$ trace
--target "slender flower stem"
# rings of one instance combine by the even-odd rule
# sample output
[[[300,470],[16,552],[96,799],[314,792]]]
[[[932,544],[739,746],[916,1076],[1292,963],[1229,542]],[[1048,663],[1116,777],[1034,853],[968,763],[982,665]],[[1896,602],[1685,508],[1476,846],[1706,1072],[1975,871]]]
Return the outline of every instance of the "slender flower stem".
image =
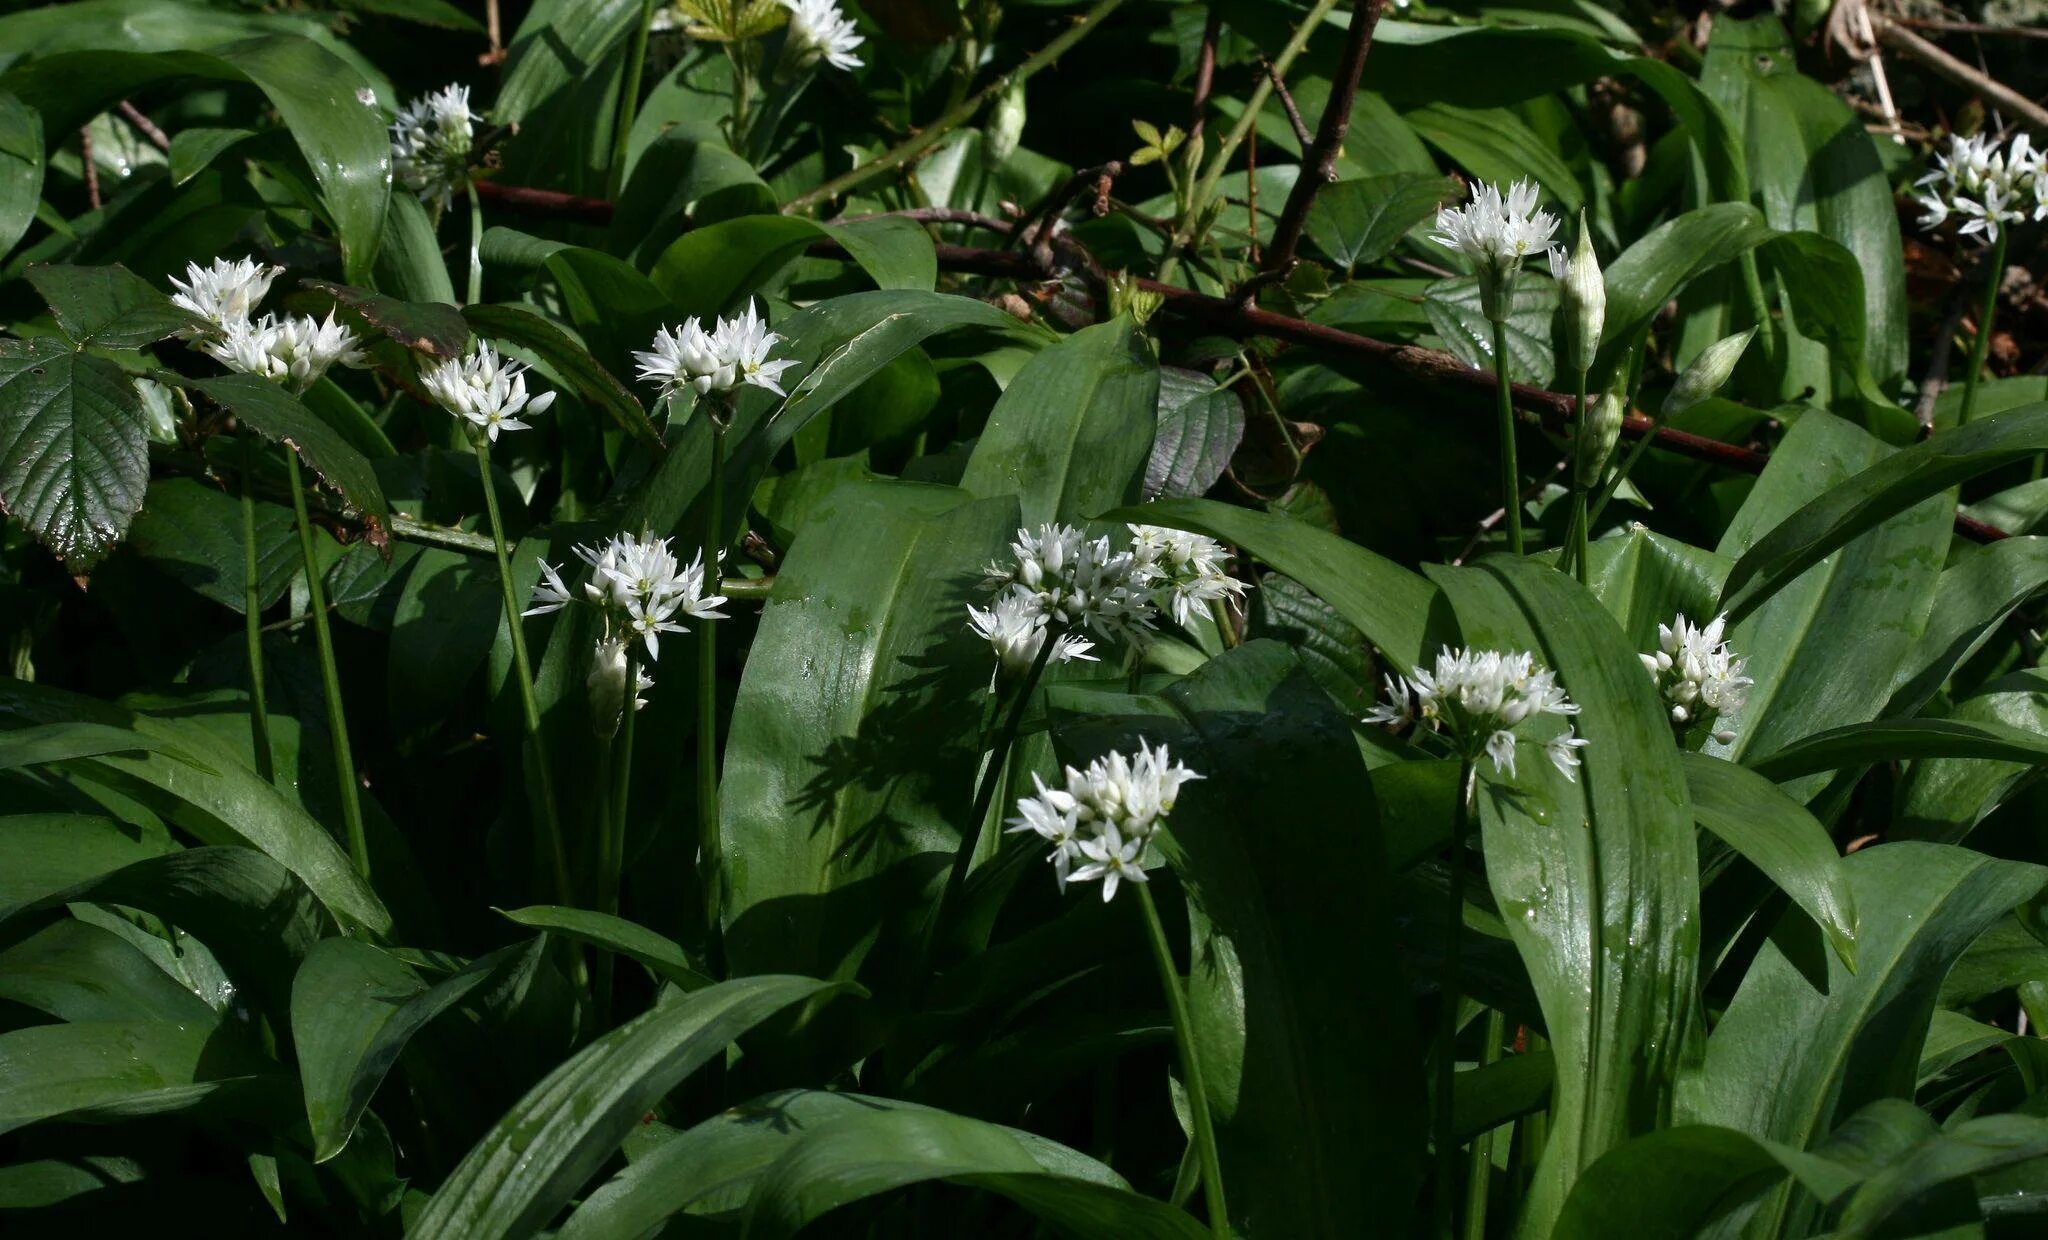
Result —
[[[2009,227],[2002,227],[1990,253],[1986,271],[1986,285],[1964,380],[1964,392],[1957,422],[1958,426],[1967,425],[1974,413],[1977,388],[1986,362],[2006,257]]]
[[[722,913],[722,886],[717,725],[716,646],[717,622],[707,619],[700,622],[697,698],[697,792],[699,823],[699,865],[707,936],[716,932]],[[711,425],[712,449],[702,552],[706,577],[715,580],[723,541],[721,537],[726,429],[717,414],[707,410]],[[730,407],[720,412],[730,417]]]
[[[600,791],[599,911],[614,916],[620,913],[623,863],[636,711],[633,706],[637,673],[634,661],[629,654],[626,671],[626,703],[618,729],[603,743],[597,783]],[[595,961],[596,1008],[599,1019],[608,1023],[611,1019],[613,987],[613,953],[598,952]]]
[[[614,143],[607,175],[607,198],[617,202],[623,188],[631,131],[635,122],[643,78],[651,26],[656,10],[655,0],[642,0],[640,16],[628,49],[625,75],[616,111]]]
[[[933,920],[948,907],[964,883],[998,791],[1004,783],[1004,771],[1032,697],[1060,635],[1048,630],[1041,646],[1025,676],[1018,683],[1008,711],[990,749],[987,764],[950,870],[948,881]]]
[[[1437,1216],[1436,1234],[1444,1240],[1454,1235],[1454,1191],[1457,1169],[1457,1144],[1453,1130],[1457,1019],[1461,1003],[1460,960],[1466,868],[1465,854],[1476,782],[1476,762],[1468,757],[1461,764],[1450,839],[1448,902],[1444,933],[1442,976],[1436,1044],[1435,1118],[1433,1136],[1436,1160],[1435,1200]]]
[[[1777,339],[1755,253],[1751,250],[1739,256],[1738,264],[1745,292],[1757,330],[1759,345],[1767,362],[1775,362],[1778,353]]]
[[[1586,586],[1589,579],[1589,528],[1586,487],[1580,476],[1579,461],[1584,451],[1587,432],[1587,373],[1582,369],[1577,376],[1573,417],[1572,458],[1570,467],[1571,497],[1568,556],[1579,583]]]
[[[1498,380],[1496,387],[1503,501],[1510,551],[1517,556],[1524,554],[1524,545],[1515,434],[1516,422],[1513,408],[1507,349],[1506,321],[1496,321],[1493,325],[1494,358]]]
[[[1469,1159],[1464,1226],[1465,1240],[1485,1240],[1495,1135],[1491,1130],[1474,1138]],[[1481,1066],[1489,1065],[1498,1061],[1505,1032],[1504,1014],[1496,1008],[1488,1011],[1485,1029],[1486,1043],[1482,1049]]]
[[[782,209],[785,214],[799,213],[830,200],[882,174],[912,162],[957,127],[972,119],[983,105],[1045,68],[1113,13],[1125,0],[1098,0],[1087,13],[1038,52],[1021,63],[881,155],[787,202]]]
[[[367,880],[372,874],[345,714],[321,576],[304,496],[304,488],[296,452],[289,449],[285,452],[303,561],[307,577],[309,604],[321,666],[326,714],[346,836],[352,862],[360,875]]]
[[[1231,1233],[1210,1108],[1193,1033],[1185,988],[1147,883],[1131,884],[1143,914],[1149,942],[1168,1004],[1178,1057],[1193,1123],[1195,1145],[1201,1167],[1204,1194],[1212,1235],[1227,1240]]]
[[[258,773],[267,782],[274,780],[274,763],[268,715],[264,657],[261,644],[260,589],[255,534],[255,508],[249,485],[251,460],[257,449],[252,436],[241,443],[240,499],[244,556],[245,584],[244,610],[248,668],[250,677],[250,719],[253,752]]]
[[[501,599],[513,649],[515,678],[518,683],[529,754],[529,763],[537,782],[541,803],[541,826],[558,902],[566,905],[574,902],[567,858],[554,793],[551,767],[547,758],[530,662],[523,631],[523,620],[514,585],[502,519],[493,484],[488,439],[480,433],[471,436],[478,462],[501,588]]]
[[[1231,617],[1227,602],[1222,598],[1210,600],[1211,615],[1218,631],[1220,641],[1225,650],[1235,649],[1240,643],[1239,636]]]
[[[479,303],[483,297],[481,247],[484,225],[481,202],[473,179],[464,183],[470,207],[471,225],[471,242],[469,256],[469,272],[465,304],[473,305]]]

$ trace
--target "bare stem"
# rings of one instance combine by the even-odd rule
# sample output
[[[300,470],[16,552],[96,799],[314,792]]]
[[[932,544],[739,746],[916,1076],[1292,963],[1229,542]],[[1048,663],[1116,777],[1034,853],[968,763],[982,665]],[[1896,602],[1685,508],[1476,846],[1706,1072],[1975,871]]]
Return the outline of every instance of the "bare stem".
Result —
[[[256,450],[253,438],[245,438],[241,445],[240,500],[244,554],[245,589],[244,606],[248,666],[251,684],[250,717],[253,749],[258,773],[267,782],[274,780],[274,762],[268,716],[264,658],[261,641],[262,632],[260,588],[255,536],[254,501],[249,487],[250,461]]]
[[[1524,545],[1516,443],[1516,428],[1508,366],[1506,323],[1497,320],[1493,325],[1493,343],[1498,382],[1496,386],[1503,503],[1505,511],[1510,552],[1518,556],[1524,554]]]
[[[1466,863],[1465,855],[1476,782],[1476,762],[1468,757],[1460,764],[1448,859],[1449,874],[1437,1032],[1433,1139],[1436,1165],[1435,1201],[1437,1216],[1436,1235],[1445,1240],[1453,1235],[1455,1209],[1453,1187],[1456,1181],[1458,1147],[1454,1132],[1454,1107],[1457,1019],[1462,998],[1460,960]]]
[[[699,865],[707,935],[715,934],[720,923],[723,895],[718,766],[716,668],[716,620],[700,620],[697,702],[697,790],[699,825]],[[722,541],[721,535],[726,431],[716,416],[711,416],[712,451],[702,555],[706,577],[717,575]]]
[[[309,605],[321,667],[326,714],[347,842],[355,869],[367,881],[372,875],[337,665],[327,613],[327,608],[296,452],[288,447],[285,453],[303,561],[307,579]]]
[[[1227,1240],[1231,1232],[1213,1123],[1191,1021],[1185,985],[1176,965],[1147,882],[1133,884],[1144,918],[1149,942],[1170,1013],[1182,1077],[1192,1118],[1194,1141],[1201,1168],[1204,1195],[1212,1236]]]
[[[1973,415],[1978,384],[1987,359],[2005,263],[2009,233],[2008,227],[2002,227],[1988,257],[1985,274],[1985,287],[1964,381],[1964,390],[1957,425],[1967,425]]]
[[[1297,247],[1314,197],[1322,186],[1336,180],[1336,158],[1348,132],[1351,108],[1377,23],[1383,11],[1386,0],[1367,0],[1352,10],[1349,33],[1313,143],[1304,150],[1300,170],[1276,228],[1264,265],[1266,270],[1285,271],[1293,266]]]

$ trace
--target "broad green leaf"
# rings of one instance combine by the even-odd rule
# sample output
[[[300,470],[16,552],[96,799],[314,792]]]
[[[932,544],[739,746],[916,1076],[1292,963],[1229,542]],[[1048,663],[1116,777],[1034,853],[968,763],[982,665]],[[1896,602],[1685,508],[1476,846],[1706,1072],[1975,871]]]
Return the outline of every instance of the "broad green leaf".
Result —
[[[1338,266],[1347,270],[1380,262],[1394,249],[1411,229],[1433,216],[1437,208],[1458,193],[1454,184],[1441,176],[1410,173],[1341,181],[1318,191],[1305,224],[1310,237]]]
[[[1895,677],[1885,716],[1911,715],[1925,705],[2019,605],[2048,587],[2048,537],[2014,537],[1980,548],[1959,548],[1940,577],[1932,610],[1919,645]]]
[[[0,998],[70,1022],[111,1021],[160,1021],[202,1029],[216,1022],[216,1013],[193,992],[174,980],[127,940],[108,930],[66,917],[0,953]]]
[[[32,904],[80,883],[175,849],[176,845],[155,834],[105,818],[73,814],[23,814],[0,817],[0,910]]]
[[[1756,1138],[1734,1129],[1705,1125],[1681,1125],[1650,1133],[1615,1148],[1588,1169],[1572,1192],[1552,1234],[1553,1240],[1643,1240],[1648,1237],[1691,1237],[1714,1234],[1712,1226],[1784,1180],[1789,1172],[1815,1191],[1831,1197],[1855,1182],[1855,1174],[1820,1157]]]
[[[606,1161],[646,1112],[674,1086],[755,1025],[787,1007],[834,990],[832,985],[801,977],[766,975],[739,978],[691,993],[637,1017],[588,1045],[538,1084],[476,1144],[409,1225],[408,1235],[425,1238],[531,1234],[543,1227]]]
[[[883,290],[933,291],[937,264],[931,241],[923,228],[905,219],[878,219],[842,225],[823,224],[806,218],[771,214],[722,220],[686,232],[667,247],[653,265],[649,278],[686,314],[708,316],[737,311],[754,292],[819,239],[836,240]]]
[[[1203,499],[1168,499],[1105,514],[1105,519],[1148,523],[1190,530],[1232,543],[1316,593],[1385,653],[1412,668],[1430,653],[1429,618],[1437,596],[1436,587],[1410,571],[1332,533],[1288,517]]]
[[[487,658],[502,618],[501,592],[495,563],[485,558],[428,547],[417,556],[392,614],[391,640],[385,678],[396,733],[403,743],[425,734],[447,715]]]
[[[521,925],[625,955],[687,992],[711,985],[711,980],[691,965],[684,950],[673,941],[629,920],[607,914],[557,906],[534,906],[504,912],[504,916]]]
[[[742,972],[802,970],[821,976],[851,977],[879,935],[910,934],[922,924],[928,882],[956,849],[981,751],[980,726],[992,655],[966,625],[966,604],[981,599],[981,570],[1015,532],[1018,508],[1010,498],[975,502],[953,488],[893,482],[848,486],[837,492],[784,558],[738,689],[725,755],[722,794],[728,960]]]
[[[1748,661],[1747,672],[1756,682],[1736,723],[1733,744],[1710,743],[1707,751],[1736,760],[1778,749],[1815,732],[1875,718],[1883,708],[1884,689],[1919,643],[1952,536],[1950,499],[1925,490],[1852,522],[1833,519],[1839,497],[1863,493],[1872,477],[1886,475],[1919,449],[1894,453],[1860,428],[1813,410],[1795,423],[1723,537],[1719,551],[1740,556],[1722,593],[1722,608],[1739,617],[1730,642]],[[1803,783],[1790,790],[1799,798],[1811,797],[1819,784]],[[1819,554],[1771,551],[1793,545]]]
[[[0,340],[0,505],[60,557],[79,569],[93,564],[121,539],[142,502],[148,474],[146,417],[130,378],[109,360],[72,351],[58,341],[42,338],[31,340]]]
[[[1807,809],[1759,773],[1704,754],[1688,753],[1682,756],[1688,791],[1696,821],[1753,864],[1822,928],[1836,954],[1850,971],[1855,971],[1858,914],[1842,862],[1825,828]]]
[[[1588,592],[1563,575],[1529,561],[1495,557],[1472,568],[1431,571],[1455,612],[1466,645],[1482,649],[1531,651],[1581,709],[1574,721],[1586,743],[1577,782],[1571,782],[1527,745],[1514,775],[1483,771],[1477,797],[1488,883],[1535,988],[1558,1064],[1551,1134],[1524,1212],[1528,1234],[1544,1234],[1579,1174],[1610,1148],[1660,1122],[1694,1027],[1699,943],[1698,876],[1685,776],[1664,709],[1620,629]]]
[[[1778,231],[1812,230],[1843,244],[1853,256],[1864,277],[1863,299],[1868,368],[1881,384],[1892,384],[1906,369],[1906,320],[1902,248],[1891,183],[1863,121],[1822,84],[1799,74],[1793,45],[1775,14],[1715,23],[1700,84],[1718,103],[1746,147],[1749,178],[1767,222]],[[1813,295],[1830,296],[1831,290],[1790,286],[1783,290],[1799,313],[1800,331],[1807,331],[1805,307]]]
[[[1715,603],[1732,560],[1638,526],[1617,537],[1604,538],[1588,545],[1588,585],[1620,625],[1634,650],[1646,652],[1656,649],[1659,625],[1669,625],[1678,614],[1704,625],[1715,613]]]
[[[244,843],[268,856],[298,877],[331,912],[376,934],[390,929],[390,915],[328,831],[297,805],[261,779],[201,725],[188,720],[140,715],[54,688],[15,681],[0,681],[0,716],[15,726],[83,720],[130,728],[188,756],[184,761],[159,752],[132,756],[108,753],[84,761],[154,789],[169,801],[164,813],[205,843]]]
[[[283,1075],[259,1076],[257,1067],[231,1051],[231,1036],[212,1022],[185,1024],[151,1021],[102,1021],[35,1026],[0,1034],[0,1134],[45,1120],[102,1121],[164,1113],[195,1107],[222,1090],[282,1083]]]
[[[1752,249],[1773,235],[1756,208],[1745,202],[1716,202],[1687,212],[1659,225],[1612,259],[1603,270],[1607,302],[1602,348],[1591,374],[1596,390],[1605,386],[1625,351],[1671,299],[1691,281]]]
[[[1563,157],[1508,108],[1469,108],[1439,99],[1404,111],[1402,116],[1424,140],[1481,180],[1502,185],[1524,178],[1533,180],[1544,192],[1545,206],[1567,219],[1575,217],[1584,200],[1583,192]]]
[[[1241,397],[1233,390],[1218,387],[1211,378],[1194,371],[1169,366],[1160,368],[1158,419],[1141,491],[1143,499],[1199,497],[1221,478],[1244,435],[1245,413]]]
[[[1133,752],[1141,740],[1163,744],[1205,778],[1180,796],[1162,847],[1187,888],[1192,933],[1190,1003],[1235,1222],[1248,1233],[1348,1237],[1369,1212],[1395,1232],[1423,1177],[1425,1102],[1416,1063],[1419,1043],[1406,1017],[1406,984],[1395,966],[1394,928],[1369,783],[1347,722],[1288,650],[1272,642],[1253,642],[1208,663],[1153,697],[1134,698],[1085,690],[1051,694],[1062,759],[1076,764],[1110,747]],[[1097,898],[1093,888],[1074,888],[1067,899]]]
[[[248,374],[229,374],[207,379],[188,379],[160,374],[164,380],[202,393],[234,414],[244,426],[269,440],[287,445],[322,479],[354,507],[367,514],[382,517],[389,509],[374,469],[362,453],[278,385]]]
[[[1749,760],[1748,765],[1759,774],[1781,781],[1816,772],[1869,764],[1940,758],[1980,759],[2036,765],[2048,764],[2048,736],[1994,722],[1931,718],[1877,721],[1841,727],[1810,735],[1764,757]]]
[[[1785,233],[1765,242],[1757,252],[1767,271],[1793,300],[1799,335],[1824,344],[1835,379],[1836,404],[1863,403],[1860,415],[1870,427],[1896,443],[1918,433],[1918,425],[1889,399],[1869,373],[1865,279],[1859,257],[1833,238],[1809,231]]]
[[[157,569],[205,597],[240,614],[245,611],[247,574],[240,499],[190,478],[163,478],[150,483],[145,501],[132,526],[127,546]],[[303,564],[292,510],[284,505],[260,501],[254,504],[258,607],[266,609],[277,602]]]
[[[499,124],[518,124],[545,107],[560,91],[587,74],[626,38],[641,10],[635,0],[601,0],[596,5],[578,0],[541,0],[530,8],[511,38],[503,82],[492,114]]]
[[[190,77],[254,84],[266,94],[310,165],[342,245],[349,281],[366,283],[381,239],[390,186],[390,146],[384,111],[375,105],[373,86],[353,65],[310,39],[281,35],[256,38],[217,48],[215,53],[168,51],[155,54],[111,51],[73,52],[43,56],[0,76],[0,86],[41,112],[49,133],[68,133],[99,112],[157,82]]]
[[[677,1214],[733,1216],[745,1207],[757,1182],[802,1135],[852,1116],[885,1111],[928,1109],[897,1099],[814,1089],[784,1089],[752,1099],[702,1121],[635,1159],[606,1183],[587,1195],[557,1233],[559,1240],[635,1240]]]
[[[173,136],[168,154],[173,183],[182,186],[202,172],[224,153],[243,142],[256,136],[255,131],[238,128],[212,128],[200,127],[181,130]]]
[[[98,874],[0,910],[0,924],[34,910],[89,900],[147,911],[199,939],[221,960],[236,984],[282,1015],[298,960],[324,935],[332,932],[332,924],[298,881],[275,862],[246,847],[201,847],[168,853]]]
[[[1016,495],[1021,504],[1023,523],[1082,522],[1137,499],[1152,443],[1160,385],[1158,365],[1146,340],[1127,316],[1088,328],[1036,354],[1009,385],[991,413],[959,484],[966,491],[981,498]]]
[[[461,313],[480,335],[509,342],[532,352],[575,387],[578,394],[587,402],[603,409],[625,430],[652,447],[662,444],[661,436],[636,397],[578,343],[557,326],[523,308],[512,306],[475,305],[464,308]]]
[[[53,763],[114,753],[133,753],[164,750],[170,748],[160,741],[125,728],[90,722],[60,722],[0,732],[0,770]]]
[[[1293,647],[1304,666],[1345,713],[1362,717],[1378,694],[1374,656],[1363,634],[1341,616],[1332,605],[1292,579],[1278,573],[1269,573],[1259,580],[1251,596],[1249,635],[1268,637]]]
[[[1895,1163],[1872,1175],[1844,1205],[1834,1233],[1841,1240],[1865,1240],[1894,1233],[1885,1225],[1914,1202],[1947,1185],[2048,1155],[2048,1121],[2030,1114],[1985,1115],[1964,1121],[1940,1133]]]
[[[436,237],[432,218],[414,194],[402,193],[391,198],[385,221],[385,232],[374,269],[376,286],[385,293],[414,302],[455,304],[456,294]]]
[[[1949,846],[1902,842],[1866,847],[1843,861],[1857,908],[1872,911],[1858,926],[1858,969],[1853,973],[1820,948],[1804,913],[1787,915],[1758,956],[1707,1042],[1704,1060],[1682,1083],[1677,1117],[1681,1122],[1717,1124],[1796,1148],[1808,1148],[1848,1114],[1874,1099],[1910,1097],[1937,990],[1947,968],[1980,932],[2041,889],[2048,869],[1990,858]],[[1800,1221],[1793,1200],[1781,1189],[1764,1199],[1750,1225],[1769,1235]]]
[[[1452,1133],[1461,1144],[1522,1116],[1535,1112],[1547,1106],[1554,1075],[1554,1058],[1548,1050],[1532,1050],[1525,1053],[1512,1053],[1490,1064],[1459,1071],[1454,1079]]]
[[[639,271],[617,258],[594,249],[531,236],[509,228],[493,226],[486,231],[480,252],[487,269],[501,273],[536,272],[552,279],[558,291],[561,311],[600,364],[616,374],[632,374],[631,352],[646,349],[659,327],[680,317],[667,295]]]
[[[34,218],[40,201],[45,169],[44,144],[40,115],[11,95],[0,91],[0,258],[6,257],[23,235]]]
[[[415,969],[382,949],[353,939],[332,938],[319,941],[302,961],[292,985],[291,1024],[316,1163],[340,1155],[381,1084],[414,1034],[496,975],[504,967],[535,951],[535,944],[516,944],[475,960],[431,987]]]
[[[922,1109],[876,1109],[843,1117],[801,1133],[755,1184],[746,1219],[747,1236],[783,1240],[834,1209],[888,1190],[940,1179],[1005,1195],[1065,1233],[1151,1240],[1195,1240],[1209,1233],[1190,1216],[1172,1205],[1134,1193],[1114,1171],[1091,1158],[1035,1135],[959,1115]]]
[[[717,141],[691,134],[679,126],[662,132],[636,157],[609,227],[607,249],[626,256],[637,265],[650,266],[667,246],[692,224],[701,225],[742,216],[772,213],[778,207],[775,195],[750,163]]]
[[[1910,764],[1899,789],[1897,820],[1893,829],[1900,837],[1959,844],[1980,821],[2041,772],[2041,760],[2029,753],[2012,762],[1973,758],[1932,758]],[[2035,669],[2004,677],[1947,710],[1946,719],[1959,725],[2002,727],[2025,732],[2038,739],[2048,738],[2048,673]]]
[[[360,315],[370,326],[405,348],[443,359],[461,356],[468,352],[470,330],[461,311],[451,304],[407,301],[382,293],[321,280],[306,279],[301,284],[332,296],[336,302]]]
[[[119,264],[100,267],[33,264],[22,273],[46,301],[65,336],[77,347],[98,346],[113,349],[134,348],[150,344],[194,326],[195,318],[174,306],[166,295]]]

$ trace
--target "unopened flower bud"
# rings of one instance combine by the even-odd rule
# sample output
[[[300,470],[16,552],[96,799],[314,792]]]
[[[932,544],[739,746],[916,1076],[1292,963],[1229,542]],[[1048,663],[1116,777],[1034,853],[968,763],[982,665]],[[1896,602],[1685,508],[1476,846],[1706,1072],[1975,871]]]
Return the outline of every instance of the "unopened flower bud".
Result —
[[[1606,301],[1604,280],[1582,211],[1577,245],[1568,257],[1560,245],[1548,251],[1551,273],[1559,283],[1561,306],[1564,318],[1563,349],[1568,370],[1582,374],[1589,370],[1598,351],[1603,330]]]
[[[1720,340],[1702,350],[1680,376],[1662,405],[1662,417],[1673,417],[1713,395],[1727,382],[1756,330],[1752,328]]]
[[[986,157],[990,165],[998,165],[1008,160],[1018,147],[1026,123],[1027,113],[1024,81],[1018,80],[999,96],[991,112],[990,122],[986,128],[984,138]]]
[[[586,685],[594,729],[598,736],[608,739],[615,733],[623,714],[632,680],[627,642],[622,639],[600,639],[593,653],[591,669],[586,680]]]
[[[1163,294],[1143,289],[1129,271],[1118,271],[1110,274],[1108,281],[1109,304],[1112,316],[1128,313],[1139,327],[1143,327],[1164,303]]]
[[[1576,447],[1576,478],[1582,489],[1597,485],[1615,449],[1625,415],[1625,405],[1619,393],[1609,392],[1585,409]]]

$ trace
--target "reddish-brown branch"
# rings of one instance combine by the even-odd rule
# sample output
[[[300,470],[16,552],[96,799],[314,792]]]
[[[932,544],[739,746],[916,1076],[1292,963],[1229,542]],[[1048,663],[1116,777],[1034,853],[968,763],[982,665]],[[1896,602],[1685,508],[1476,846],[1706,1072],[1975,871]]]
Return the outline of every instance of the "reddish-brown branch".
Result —
[[[1376,27],[1386,0],[1369,0],[1353,9],[1347,41],[1313,143],[1304,147],[1301,167],[1281,215],[1263,265],[1265,269],[1284,272],[1293,266],[1307,215],[1318,189],[1336,179],[1336,156],[1348,132],[1351,109]]]
[[[1207,18],[1194,74],[1192,109],[1188,133],[1191,142],[1203,134],[1215,73],[1217,44],[1220,36],[1221,18],[1220,12],[1211,6]]]
[[[127,100],[123,100],[118,103],[118,109],[124,118],[160,150],[168,153],[171,148],[171,142],[167,134],[148,117]]]
[[[1236,337],[1258,336],[1379,364],[1425,381],[1457,386],[1490,395],[1498,385],[1492,370],[1471,367],[1452,354],[1415,345],[1383,341],[1147,279],[1135,281],[1140,289],[1160,295],[1165,312]],[[1628,414],[1621,433],[1632,440],[1651,435],[1658,449],[1750,474],[1759,474],[1770,459],[1766,453],[1657,424],[1639,411]],[[937,243],[934,247],[938,266],[945,271],[1040,283],[1054,277],[1038,259],[1029,253]],[[487,199],[517,211],[600,224],[610,221],[611,204],[602,200],[480,181]],[[1511,385],[1513,404],[1548,428],[1562,431],[1572,410],[1572,396],[1524,384]],[[1954,520],[1956,531],[1977,542],[2007,538],[2006,531],[1960,514]],[[844,259],[850,256],[834,242],[821,241],[810,246],[812,255]]]

